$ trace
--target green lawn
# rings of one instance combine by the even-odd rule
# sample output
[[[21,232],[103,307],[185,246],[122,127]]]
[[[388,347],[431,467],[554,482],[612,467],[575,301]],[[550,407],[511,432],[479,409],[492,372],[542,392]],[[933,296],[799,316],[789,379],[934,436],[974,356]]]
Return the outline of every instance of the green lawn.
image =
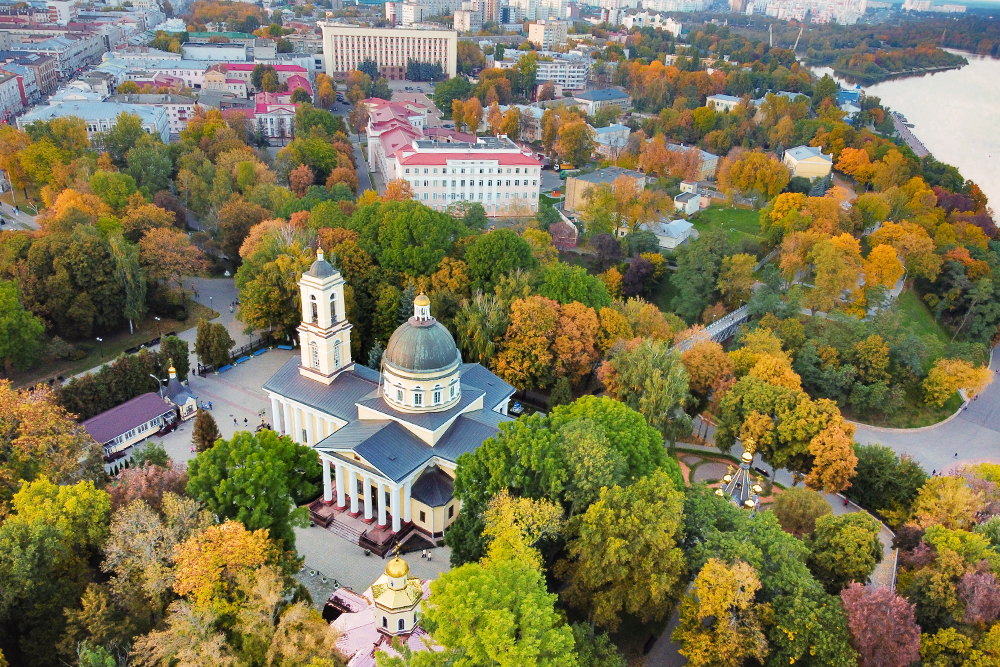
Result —
[[[900,312],[905,326],[920,337],[927,336],[935,337],[945,344],[951,341],[952,334],[947,331],[941,323],[935,320],[927,305],[914,291],[907,289],[900,294],[894,305]]]
[[[751,209],[733,208],[715,204],[697,213],[691,221],[700,234],[715,229],[720,229],[729,233],[731,241],[737,242],[743,237],[760,238],[759,212]]]

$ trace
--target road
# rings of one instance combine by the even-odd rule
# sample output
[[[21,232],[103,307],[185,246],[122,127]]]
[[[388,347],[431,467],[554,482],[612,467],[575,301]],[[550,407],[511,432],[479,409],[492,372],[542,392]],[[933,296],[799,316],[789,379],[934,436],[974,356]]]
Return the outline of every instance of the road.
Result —
[[[894,112],[891,115],[896,131],[900,136],[914,152],[919,159],[929,154],[929,152],[919,139],[914,135],[910,128],[906,126]]]

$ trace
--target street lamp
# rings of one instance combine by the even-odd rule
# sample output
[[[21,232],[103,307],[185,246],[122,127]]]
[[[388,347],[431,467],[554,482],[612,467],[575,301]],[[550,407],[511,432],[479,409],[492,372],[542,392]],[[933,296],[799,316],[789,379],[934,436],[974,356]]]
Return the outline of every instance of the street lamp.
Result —
[[[163,383],[170,381],[167,379],[161,379],[156,376],[150,373],[149,376],[158,382],[158,386],[161,399],[163,398]]]
[[[160,333],[161,329],[160,328],[160,324],[161,318],[157,316],[154,316],[154,319],[157,323],[157,338],[161,338]]]
[[[210,308],[214,315],[214,300],[212,296],[210,296]]]
[[[103,354],[103,340],[100,336],[95,339],[99,342],[100,355],[103,360],[104,355]]]

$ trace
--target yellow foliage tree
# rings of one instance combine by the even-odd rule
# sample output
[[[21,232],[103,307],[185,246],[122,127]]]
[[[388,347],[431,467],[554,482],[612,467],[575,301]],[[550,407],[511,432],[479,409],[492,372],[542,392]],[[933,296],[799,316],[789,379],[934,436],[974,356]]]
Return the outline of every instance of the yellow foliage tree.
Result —
[[[977,494],[965,484],[965,480],[960,477],[942,476],[928,479],[920,489],[913,505],[913,515],[921,527],[925,529],[938,524],[951,530],[969,530],[974,523],[980,504]]]
[[[599,313],[598,348],[602,355],[617,342],[631,340],[634,336],[632,328],[626,316],[614,308],[604,306]]]
[[[488,542],[487,555],[481,560],[484,566],[507,560],[514,560],[526,563],[538,570],[542,569],[542,556],[534,546],[544,536],[559,535],[563,525],[563,509],[552,501],[510,496],[508,490],[504,489],[491,500],[483,517],[485,524],[483,535]]]
[[[980,393],[993,379],[993,375],[989,368],[983,367],[976,367],[963,359],[938,359],[923,382],[926,403],[941,407],[959,389],[964,390],[969,397],[973,397]]]
[[[733,363],[720,344],[707,338],[696,343],[681,354],[681,360],[687,370],[688,376],[689,389],[693,394],[705,397],[721,382],[731,377],[733,373]]]
[[[825,493],[838,493],[850,487],[858,461],[853,449],[853,428],[849,437],[840,424],[834,423],[828,426],[810,441],[809,452],[814,458],[813,468],[804,481],[807,486],[815,490],[821,490]]]
[[[866,287],[880,285],[888,289],[892,288],[903,275],[905,270],[897,255],[895,248],[885,243],[874,247],[869,254],[863,265],[865,283]]]

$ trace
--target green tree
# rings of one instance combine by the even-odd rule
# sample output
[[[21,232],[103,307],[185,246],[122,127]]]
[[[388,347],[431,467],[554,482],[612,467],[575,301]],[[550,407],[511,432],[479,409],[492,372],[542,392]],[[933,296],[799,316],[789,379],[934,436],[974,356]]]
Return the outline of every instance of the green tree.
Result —
[[[689,322],[694,322],[716,299],[718,278],[724,257],[730,255],[728,238],[722,233],[710,232],[702,235],[696,243],[680,247],[677,252],[677,270],[670,279],[677,293],[672,302],[675,312]]]
[[[109,247],[115,263],[115,267],[125,296],[124,315],[129,321],[131,330],[134,323],[142,322],[146,314],[146,297],[147,283],[142,265],[138,246],[128,242],[120,235],[109,236]]]
[[[688,395],[688,375],[679,353],[671,351],[668,342],[646,338],[636,346],[616,350],[602,366],[600,376],[610,395],[637,411],[673,445],[679,436],[690,432],[691,418],[683,411]]]
[[[110,501],[107,492],[95,488],[93,482],[79,482],[73,485],[57,486],[43,477],[24,485],[13,498],[11,510],[0,527],[0,619],[6,631],[5,644],[16,664],[57,665],[56,647],[65,626],[63,608],[76,606],[92,573],[87,564],[97,556],[108,534]]]
[[[782,529],[798,538],[802,538],[812,534],[818,518],[832,514],[832,507],[820,493],[803,487],[794,487],[777,494],[772,509],[781,525]]]
[[[314,254],[303,239],[297,239],[287,246],[277,240],[267,243],[242,263],[236,274],[235,282],[240,294],[240,306],[238,317],[249,330],[269,328],[280,337],[292,336],[301,321],[300,291],[297,282],[314,260]]]
[[[577,623],[572,626],[578,667],[627,667],[627,662],[625,658],[618,650],[607,634],[596,634],[591,626],[586,623]]]
[[[161,339],[160,350],[161,359],[172,365],[176,372],[178,379],[183,382],[186,381],[190,369],[189,348],[189,344],[176,336],[166,336]]]
[[[576,301],[596,310],[610,306],[612,301],[605,284],[599,277],[590,275],[584,268],[561,262],[553,262],[541,271],[541,283],[538,288],[539,294],[557,301],[562,304],[566,304]]]
[[[282,543],[286,549],[294,550],[295,540],[293,526],[308,526],[308,514],[306,509],[297,505],[314,494],[317,488],[314,482],[320,475],[319,461],[314,451],[270,430],[263,430],[258,433],[238,432],[229,440],[220,440],[210,449],[199,454],[189,465],[188,494],[201,502],[218,517],[238,520],[249,530],[268,529],[271,536]]]
[[[117,213],[124,212],[129,203],[129,198],[137,192],[137,186],[133,177],[126,173],[102,171],[97,171],[91,176],[89,181],[90,187],[94,194],[107,204]]]
[[[478,237],[468,248],[465,259],[468,265],[470,277],[473,281],[473,289],[489,293],[502,276],[506,275],[517,269],[529,269],[534,267],[536,262],[531,250],[531,246],[510,229],[500,229]]]
[[[687,570],[683,553],[676,545],[682,515],[683,493],[675,489],[668,475],[662,471],[656,471],[623,488],[618,486],[603,489],[599,500],[591,505],[572,528],[574,535],[567,545],[568,559],[557,564],[556,573],[569,582],[563,593],[571,606],[586,611],[589,621],[613,631],[619,627],[622,611],[638,616],[645,622],[663,617]]]
[[[363,233],[359,245],[377,257],[380,267],[414,276],[427,276],[432,274],[458,238],[464,235],[466,230],[460,221],[445,213],[435,211],[413,200],[402,202],[394,201],[383,204],[379,207],[375,221],[378,225],[376,242],[373,247],[369,240],[373,229]]]
[[[151,200],[156,193],[169,188],[173,163],[170,153],[170,148],[149,134],[144,133],[137,143],[128,152],[126,160],[128,166],[126,171],[134,180],[136,184],[147,200]]]
[[[463,76],[457,76],[435,85],[433,98],[435,104],[440,110],[446,114],[450,113],[452,109],[452,103],[455,98],[465,100],[471,90],[471,83]]]
[[[753,285],[755,281],[754,270],[756,263],[756,257],[749,254],[743,253],[724,258],[720,270],[717,287],[729,307],[734,308],[749,300],[753,292]]]
[[[198,325],[195,347],[195,351],[202,364],[218,368],[230,362],[230,352],[234,343],[225,326],[220,324],[210,323],[206,320],[201,320]]]
[[[214,418],[210,413],[199,408],[196,415],[192,433],[192,441],[195,446],[198,453],[201,453],[210,449],[221,436]]]
[[[0,359],[7,371],[11,368],[26,369],[34,363],[40,351],[45,328],[43,322],[25,309],[20,300],[20,292],[15,281],[0,281]]]
[[[818,581],[832,594],[837,594],[850,582],[865,582],[882,559],[883,547],[879,538],[880,524],[867,513],[858,512],[839,516],[824,516],[817,519],[812,537],[809,542],[811,553],[807,563]]]
[[[290,101],[295,104],[312,104],[312,98],[306,90],[298,86],[292,93],[291,96]]]
[[[127,164],[126,157],[131,148],[137,145],[142,137],[147,134],[142,125],[142,119],[135,113],[123,112],[118,115],[114,126],[100,135],[96,142],[109,154],[113,162],[120,168],[125,168]]]
[[[442,667],[455,664],[490,665],[497,667],[521,667],[527,665],[542,667],[573,667],[577,665],[573,631],[554,607],[556,596],[547,592],[543,575],[528,564],[515,561],[503,561],[489,565],[468,564],[445,573],[431,583],[431,596],[425,604],[421,622],[442,651],[423,651],[413,654],[407,664],[413,667]],[[403,667],[403,660],[386,660],[383,656],[379,663],[384,666]]]
[[[867,509],[884,513],[891,511],[907,514],[920,489],[928,479],[928,475],[918,463],[907,455],[899,456],[890,448],[876,443],[869,445],[855,445],[854,450],[858,460],[855,476],[847,494],[857,503]]]

